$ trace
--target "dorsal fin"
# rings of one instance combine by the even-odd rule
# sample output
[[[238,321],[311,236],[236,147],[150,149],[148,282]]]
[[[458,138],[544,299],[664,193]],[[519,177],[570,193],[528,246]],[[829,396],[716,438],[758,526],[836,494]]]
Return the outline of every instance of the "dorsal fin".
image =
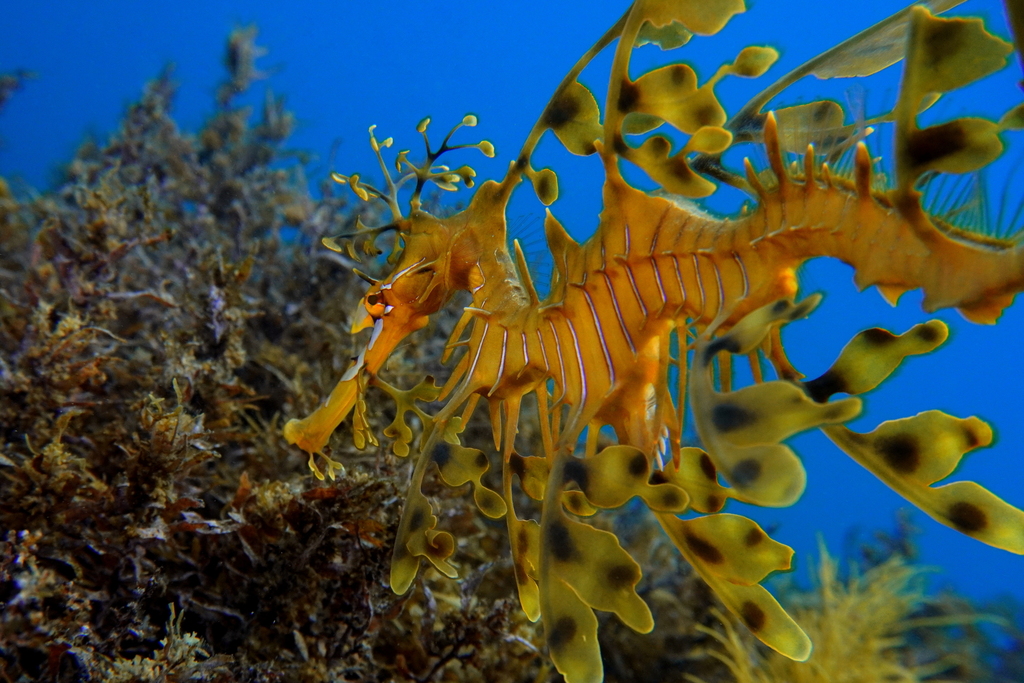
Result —
[[[539,302],[539,298],[531,277],[529,269],[522,248],[518,239],[514,239],[513,242],[516,264],[521,282],[529,297],[531,306],[536,306]]]
[[[571,265],[577,260],[580,250],[580,246],[567,232],[557,219],[547,210],[544,224],[547,241],[553,258],[555,269],[551,289],[553,293],[559,285],[563,285],[568,282]]]

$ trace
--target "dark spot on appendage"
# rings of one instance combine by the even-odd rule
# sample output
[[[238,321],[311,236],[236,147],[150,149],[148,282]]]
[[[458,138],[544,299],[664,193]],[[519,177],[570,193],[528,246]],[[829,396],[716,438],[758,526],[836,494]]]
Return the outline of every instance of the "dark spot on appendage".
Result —
[[[736,486],[745,487],[755,482],[760,478],[762,467],[760,462],[752,458],[748,458],[738,463],[733,469],[731,473],[731,479]]]
[[[625,156],[629,154],[630,148],[625,141],[621,134],[615,134],[613,138],[613,150],[620,156]]]
[[[762,608],[750,601],[746,601],[742,606],[740,612],[741,617],[751,632],[756,634],[764,627],[766,620],[766,615]]]
[[[676,178],[684,182],[688,182],[695,174],[684,158],[680,156],[676,156],[669,160],[668,171]]]
[[[620,112],[627,113],[632,112],[642,96],[639,87],[634,83],[628,80],[623,80],[620,87],[620,91],[617,105]]]
[[[489,461],[485,453],[479,450],[475,458],[475,464],[477,468],[483,470],[489,468]]]
[[[676,508],[682,506],[682,500],[678,493],[671,490],[663,494],[661,503],[663,507],[670,508]]]
[[[522,456],[513,454],[509,461],[509,467],[512,473],[518,476],[521,480],[525,478],[525,462]]]
[[[871,328],[861,332],[861,336],[867,344],[874,346],[885,346],[895,341],[897,337],[887,330],[880,328]]]
[[[923,342],[930,343],[937,341],[939,338],[940,334],[937,328],[931,325],[921,325],[917,331],[917,335]]]
[[[752,547],[761,543],[766,537],[766,535],[760,528],[754,527],[746,534],[744,541],[747,547]]]
[[[577,549],[567,527],[562,522],[554,522],[548,529],[546,536],[547,545],[556,559],[563,562],[567,562],[575,559],[578,555]]]
[[[606,576],[607,582],[610,587],[620,589],[634,584],[638,578],[636,568],[630,565],[624,564],[610,567],[607,571]]]
[[[833,394],[840,393],[848,393],[846,378],[840,373],[831,368],[816,379],[805,382],[804,386],[807,393],[816,403],[825,403]]]
[[[706,509],[711,513],[720,511],[724,505],[725,500],[721,497],[711,493],[706,500]]]
[[[962,501],[954,504],[949,508],[947,515],[952,524],[960,531],[966,533],[974,533],[982,530],[987,527],[988,521],[986,513],[977,506],[971,503]]]
[[[704,561],[710,564],[720,564],[724,561],[724,557],[720,550],[711,543],[700,537],[692,534],[686,534],[685,539],[688,548]]]
[[[699,463],[702,472],[708,480],[713,482],[717,480],[717,470],[710,457],[707,453],[703,453],[700,458]]]
[[[690,113],[699,126],[712,126],[720,124],[720,110],[713,105],[709,104],[695,109]]]
[[[730,336],[725,336],[716,339],[709,343],[705,350],[703,364],[707,366],[718,352],[725,351],[734,354],[740,352],[740,346],[737,340]]]
[[[592,507],[589,505],[585,495],[581,495],[577,490],[573,492],[567,492],[563,501],[565,509],[574,514],[581,516],[589,516]],[[571,493],[576,495],[567,495]]]
[[[982,440],[976,431],[968,427],[964,427],[963,433],[964,437],[965,450],[970,451],[982,444]]]
[[[557,95],[546,109],[544,113],[544,124],[551,128],[556,129],[575,119],[579,112],[579,104],[574,98],[567,97],[563,91]]]
[[[568,483],[572,482],[577,484],[582,492],[586,492],[588,483],[588,472],[585,464],[579,459],[573,458],[566,463],[563,472],[563,482]]]
[[[958,120],[916,131],[909,136],[904,150],[915,166],[927,166],[942,158],[952,155],[962,150],[967,145],[967,137],[964,130]]]
[[[656,470],[651,473],[649,480],[650,485],[654,485],[668,483],[669,480],[667,476],[662,470]]]
[[[529,165],[529,157],[526,155],[522,155],[517,159],[516,164],[516,168],[521,171],[525,170]]]
[[[419,510],[414,511],[409,521],[409,530],[419,530],[423,526],[425,517],[424,510]]]
[[[642,453],[636,453],[630,460],[628,464],[628,471],[629,475],[635,478],[643,476],[647,472],[648,466],[647,456]]]
[[[951,56],[957,53],[962,42],[962,26],[954,22],[936,21],[928,24],[922,36],[922,46],[927,56],[923,58],[926,64],[939,66]]]
[[[757,419],[757,414],[752,411],[740,406],[729,403],[720,403],[713,408],[712,413],[712,422],[715,428],[722,433],[726,433],[738,430],[753,424]]]
[[[812,113],[812,118],[815,123],[821,123],[827,120],[832,110],[831,103],[830,101],[821,101],[814,106]]]
[[[880,437],[875,442],[875,450],[894,471],[904,474],[912,474],[920,466],[920,449],[916,438],[906,434],[898,434],[892,436]]]
[[[783,299],[778,301],[773,304],[771,311],[774,315],[780,315],[788,309],[790,305],[789,301]]]
[[[564,647],[575,637],[577,630],[577,625],[573,617],[566,615],[558,618],[555,622],[547,639],[549,648],[553,651],[561,650]]]
[[[530,546],[530,537],[527,528],[525,524],[521,526],[517,535],[518,545],[522,552],[527,552]]]
[[[448,444],[442,443],[435,447],[435,449],[433,458],[438,467],[442,469],[447,465],[451,458],[451,453]]]
[[[546,174],[541,176],[537,184],[536,191],[539,196],[545,197],[551,195],[554,191],[552,176]]]

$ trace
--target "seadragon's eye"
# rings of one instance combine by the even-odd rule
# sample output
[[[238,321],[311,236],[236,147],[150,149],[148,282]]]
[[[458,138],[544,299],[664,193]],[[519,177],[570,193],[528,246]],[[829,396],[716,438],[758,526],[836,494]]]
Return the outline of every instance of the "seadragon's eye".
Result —
[[[386,304],[382,292],[369,292],[365,298],[365,307],[370,316],[376,319],[383,317],[385,313]]]

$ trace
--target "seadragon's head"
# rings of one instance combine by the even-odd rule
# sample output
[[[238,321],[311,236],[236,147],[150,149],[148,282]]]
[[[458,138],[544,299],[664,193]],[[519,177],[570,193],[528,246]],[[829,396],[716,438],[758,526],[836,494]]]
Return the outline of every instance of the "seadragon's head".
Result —
[[[463,126],[476,126],[476,116],[468,115],[445,138],[438,150],[432,150],[426,134],[429,118],[417,126],[426,143],[426,161],[418,166],[408,159],[409,150],[399,151],[394,164],[400,177],[391,177],[380,150],[391,146],[392,138],[378,141],[370,127],[370,143],[379,160],[385,179],[384,190],[361,182],[359,175],[332,174],[333,180],[348,185],[364,201],[379,200],[390,210],[392,221],[384,226],[370,228],[357,221],[356,233],[323,240],[325,246],[357,262],[363,257],[377,258],[383,255],[374,242],[383,233],[394,233],[394,247],[385,260],[390,273],[380,280],[354,269],[370,285],[353,317],[352,333],[372,328],[368,343],[351,364],[325,403],[307,418],[290,420],[284,427],[285,438],[310,454],[310,467],[321,478],[312,454],[321,453],[335,427],[355,408],[364,389],[397,346],[412,333],[424,327],[432,315],[442,308],[456,291],[473,291],[483,284],[481,265],[489,259],[506,258],[504,209],[510,184],[484,183],[466,209],[449,217],[436,217],[423,208],[421,194],[428,183],[445,190],[456,190],[458,182],[472,188],[475,171],[466,165],[454,169],[435,163],[440,155],[455,149],[477,148],[487,156],[493,156],[493,146],[487,140],[474,144],[448,145],[453,133]],[[403,215],[398,194],[408,184],[414,184],[408,213]],[[329,477],[342,466],[326,457]]]

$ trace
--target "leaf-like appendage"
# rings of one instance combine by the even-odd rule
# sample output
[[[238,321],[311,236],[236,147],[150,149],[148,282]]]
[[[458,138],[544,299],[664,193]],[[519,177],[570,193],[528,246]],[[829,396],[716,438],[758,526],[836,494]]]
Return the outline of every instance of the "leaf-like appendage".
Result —
[[[688,31],[701,35],[710,35],[719,32],[733,16],[745,11],[744,0],[643,0],[640,4],[643,17],[654,27],[664,27],[676,22],[682,24]]]
[[[816,58],[812,68],[806,73],[822,79],[863,77],[871,75],[895,63],[904,57],[908,27],[910,19],[908,11],[904,10],[875,25]],[[944,11],[965,0],[931,0],[925,3],[935,14]]]
[[[777,126],[780,147],[783,151],[803,153],[809,144],[824,145],[826,150],[838,140],[844,140],[854,132],[854,126],[844,126],[845,116],[842,107],[837,103],[828,99],[774,110]]]
[[[685,149],[675,154],[671,154],[671,143],[667,138],[657,135],[647,139],[637,148],[620,149],[622,156],[637,164],[667,192],[693,198],[705,197],[713,193],[716,188],[715,184],[702,177],[691,169],[685,158],[688,153]]]
[[[903,86],[906,96],[919,100],[926,93],[951,91],[965,86],[1004,67],[1013,49],[1011,44],[986,31],[981,19],[956,17],[947,19],[932,16],[923,6],[913,9]]]
[[[481,480],[489,468],[488,457],[478,449],[464,447],[456,443],[446,443],[438,445],[433,456],[443,480],[450,486],[460,486],[469,482],[473,483],[474,499],[479,509],[487,516],[493,519],[498,519],[505,515],[507,510],[504,500],[498,493],[484,486]]]
[[[774,48],[759,46],[749,46],[742,49],[730,67],[728,72],[738,76],[750,78],[760,77],[777,61],[779,54]]]
[[[528,166],[524,173],[530,180],[538,198],[544,206],[549,206],[558,198],[558,186],[557,177],[554,171],[549,168],[545,168],[537,171]]]
[[[615,535],[561,515],[561,519],[555,521],[543,541],[550,546],[553,575],[568,584],[584,602],[592,608],[615,613],[626,625],[638,632],[645,633],[653,629],[653,618],[648,607],[634,590],[642,575],[641,568],[621,546]]]
[[[565,582],[552,576],[545,587],[547,593],[542,612],[545,635],[550,655],[558,671],[564,676],[566,683],[601,683],[604,677],[597,631],[598,623],[594,613]]]
[[[719,484],[717,478],[717,469],[708,454],[702,449],[694,447],[683,447],[678,454],[679,463],[678,468],[672,463],[668,463],[661,473],[656,475],[682,488],[689,495],[691,508],[706,514],[719,512],[729,497],[733,496],[732,490]]]
[[[544,499],[548,475],[550,468],[546,458],[537,456],[533,457],[526,457],[513,453],[509,461],[510,471],[519,476],[521,489],[533,499],[539,501]]]
[[[915,178],[928,171],[947,173],[968,173],[988,165],[1002,153],[1003,145],[997,134],[1002,130],[995,122],[979,118],[960,118],[946,123],[922,129],[907,131],[900,155],[908,172]]]
[[[588,501],[599,508],[618,508],[635,496],[641,497],[651,510],[680,513],[688,508],[689,498],[685,491],[674,484],[666,483],[652,484],[648,483],[650,472],[648,457],[641,451],[629,445],[609,446],[591,457],[583,459],[573,458],[565,466],[565,483],[572,482],[579,486]]]
[[[352,430],[353,442],[356,448],[360,450],[364,449],[368,443],[377,446],[379,443],[371,427],[367,418],[367,405],[364,397],[365,393],[361,389],[355,403],[353,413],[353,423]]]
[[[431,418],[416,405],[415,401],[428,402],[435,401],[440,394],[440,388],[435,383],[432,377],[429,376],[409,390],[401,390],[377,378],[373,382],[392,397],[396,405],[396,416],[390,425],[384,429],[384,435],[392,440],[392,450],[396,456],[405,457],[409,454],[409,446],[413,437],[412,429],[408,425],[406,421],[406,414],[411,411],[415,413],[425,425]]]
[[[772,539],[753,520],[737,515],[721,513],[684,520],[676,518],[670,523],[673,542],[684,544],[689,553],[699,558],[709,572],[731,583],[742,585],[756,585],[774,571],[789,571],[794,550]]]
[[[931,94],[955,90],[1004,67],[1013,46],[986,31],[981,20],[974,18],[936,18],[923,6],[911,9],[910,30],[902,83],[896,111],[896,164],[898,189],[905,194],[911,192],[916,178],[928,171],[962,173],[973,171],[993,161],[1002,151],[998,125],[985,119],[963,118],[923,129],[917,129],[916,117],[925,98]]]
[[[896,335],[879,327],[860,332],[844,347],[838,359],[822,376],[804,383],[804,388],[812,399],[819,402],[827,401],[834,393],[860,394],[873,389],[891,374],[907,356],[928,353],[943,343],[948,338],[948,328],[942,321],[935,320],[916,325],[904,334]]]
[[[515,575],[522,608],[530,621],[535,623],[541,614],[539,591],[537,580],[540,562],[540,525],[532,520],[519,520],[515,515],[514,511],[510,511],[507,517],[511,550]]]
[[[941,523],[990,545],[1024,555],[1024,512],[1010,505],[976,483],[967,480],[936,487],[930,485],[952,474],[966,452],[992,443],[992,430],[986,423],[975,417],[959,419],[933,409],[909,418],[884,422],[872,433],[860,434],[840,426],[827,428],[823,430],[839,447],[895,490]]]
[[[779,443],[791,436],[822,424],[849,421],[860,413],[861,403],[859,399],[844,399],[827,403],[814,402],[796,383],[778,380],[747,386],[735,391],[720,393],[712,406],[699,406],[702,413],[709,407],[711,427],[715,432],[717,441],[724,441],[733,446],[744,447]]]
[[[754,521],[733,515],[715,515],[683,521],[671,515],[659,514],[658,519],[678,549],[724,603],[763,643],[794,660],[803,661],[809,657],[812,647],[811,641],[768,591],[752,580],[756,577],[765,577],[769,572],[789,569],[792,550],[770,539]]]
[[[1020,104],[1010,110],[1000,119],[999,124],[1000,128],[1004,130],[1024,130],[1024,104]]]
[[[573,81],[555,95],[545,110],[543,123],[548,126],[571,153],[583,156],[593,154],[596,150],[594,142],[601,138],[602,130],[599,107],[591,91],[577,81]]]
[[[815,402],[794,382],[780,380],[753,385],[731,392],[716,392],[712,383],[712,361],[719,351],[740,354],[748,353],[758,346],[773,327],[807,315],[817,303],[817,297],[809,297],[798,304],[783,300],[764,306],[745,317],[727,333],[712,341],[699,339],[695,351],[695,367],[689,377],[689,394],[698,432],[714,464],[733,488],[733,497],[762,506],[787,506],[795,502],[802,493],[806,482],[806,473],[798,457],[780,441],[794,434],[819,425],[846,422],[860,413],[860,399],[852,398],[825,404]]]
[[[687,142],[684,148],[684,153],[695,152],[718,154],[725,151],[731,143],[733,138],[732,133],[723,128],[714,126],[705,126],[697,130]]]
[[[642,134],[650,131],[662,125],[666,122],[659,117],[653,115],[634,112],[630,112],[623,118],[622,130],[623,134],[627,135]]]
[[[615,152],[641,167],[669,193],[695,198],[709,196],[715,189],[715,184],[694,172],[685,158],[692,153],[721,154],[732,144],[732,133],[722,127],[726,122],[727,116],[714,91],[716,85],[726,74],[757,78],[778,59],[778,53],[770,48],[753,46],[744,48],[732,63],[723,65],[710,79],[698,87],[696,73],[687,64],[673,64],[655,69],[644,74],[635,81],[623,76],[616,106],[623,116],[621,127],[622,135],[643,133],[665,122],[691,136],[688,142],[673,155],[671,142],[662,135],[651,136],[636,147],[616,143]]]
[[[549,572],[540,585],[545,629],[549,649],[559,671],[572,683],[601,680],[600,656],[596,636],[597,623],[592,609],[614,612],[626,624],[635,630],[646,633],[653,629],[653,618],[645,602],[636,594],[635,587],[641,577],[640,567],[619,544],[615,535],[569,519],[560,511],[545,511],[545,520],[541,530],[543,553],[547,555]]]
[[[623,112],[635,112],[659,117],[685,133],[692,134],[705,125],[721,126],[726,120],[725,111],[718,102],[712,89],[706,86],[698,88],[696,75],[691,67],[685,64],[673,64],[655,69],[640,76],[636,81],[623,83],[619,106]]]
[[[649,44],[655,44],[665,51],[674,49],[687,44],[694,34],[687,30],[681,23],[674,21],[662,26],[657,27],[646,21],[641,27],[633,46],[638,47]]]
[[[437,519],[428,500],[416,487],[412,487],[408,495],[397,535],[392,559],[390,584],[393,590],[400,595],[407,592],[418,572],[421,557],[425,557],[439,571],[451,578],[457,578],[457,571],[448,561],[454,550],[455,545],[454,538],[446,532],[436,530]]]

